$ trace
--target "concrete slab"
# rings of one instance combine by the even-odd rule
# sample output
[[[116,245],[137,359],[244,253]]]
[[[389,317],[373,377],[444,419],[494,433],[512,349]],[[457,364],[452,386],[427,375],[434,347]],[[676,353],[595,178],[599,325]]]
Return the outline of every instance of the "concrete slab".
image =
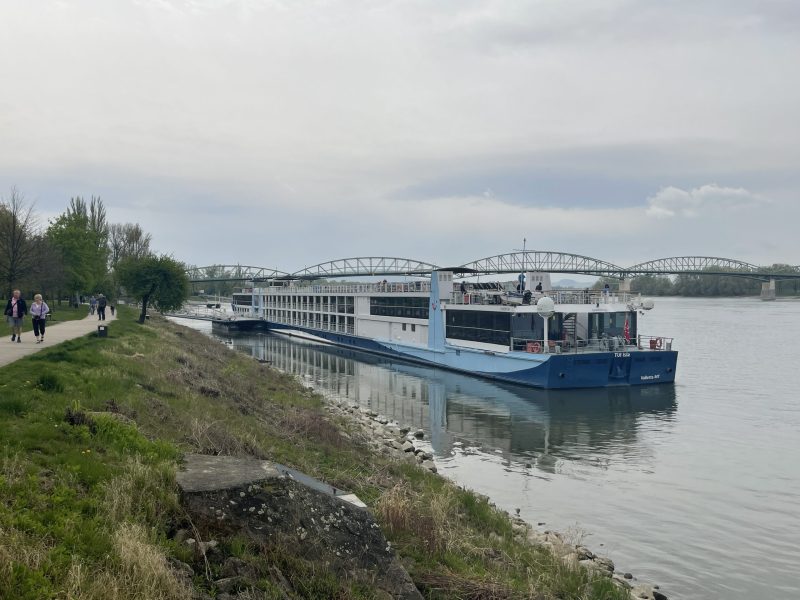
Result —
[[[186,493],[206,492],[236,488],[280,477],[288,478],[309,489],[333,497],[358,509],[367,509],[366,505],[354,494],[334,487],[311,477],[303,473],[280,464],[262,460],[224,456],[215,456],[190,454],[185,456],[185,465],[177,474],[176,479],[181,490]]]
[[[33,332],[26,332],[22,334],[22,343],[11,342],[11,328],[5,325],[5,334],[0,340],[0,367],[13,362],[23,357],[65,341],[80,337],[97,331],[98,325],[104,324],[108,325],[117,318],[108,313],[105,321],[98,321],[97,315],[90,315],[83,319],[71,321],[48,323],[45,336],[45,342],[37,344]],[[4,330],[0,326],[0,331]]]
[[[268,479],[276,478],[282,475],[272,464],[266,461],[225,456],[214,456],[190,454],[185,457],[185,467],[177,473],[176,479],[179,486],[183,491],[189,493],[219,490],[242,486]]]

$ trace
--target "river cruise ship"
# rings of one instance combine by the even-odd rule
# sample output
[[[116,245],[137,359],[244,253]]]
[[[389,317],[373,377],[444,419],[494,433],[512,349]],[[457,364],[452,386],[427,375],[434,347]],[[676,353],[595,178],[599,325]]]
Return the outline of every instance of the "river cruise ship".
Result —
[[[497,380],[545,388],[581,388],[669,383],[674,381],[677,356],[671,337],[640,335],[638,322],[654,303],[637,295],[601,290],[546,290],[540,285],[534,290],[507,289],[501,283],[459,283],[450,271],[434,271],[429,281],[327,284],[297,281],[273,282],[267,287],[247,289],[233,296],[234,318],[216,324],[229,330],[246,330],[261,327],[276,332],[358,349]],[[536,280],[536,274],[528,274],[528,281]]]

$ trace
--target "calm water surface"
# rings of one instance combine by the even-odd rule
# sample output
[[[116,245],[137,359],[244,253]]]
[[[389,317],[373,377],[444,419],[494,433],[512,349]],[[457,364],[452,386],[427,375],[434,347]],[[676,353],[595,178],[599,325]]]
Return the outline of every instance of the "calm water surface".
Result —
[[[506,510],[518,509],[529,522],[580,536],[589,547],[612,558],[620,571],[630,571],[641,580],[659,584],[671,598],[800,598],[800,330],[800,301],[764,303],[755,299],[667,299],[656,300],[656,308],[639,323],[643,334],[674,336],[679,354],[676,385],[641,388],[551,392],[504,385],[337,348],[270,335],[229,338],[226,343],[297,376],[324,395],[370,407],[399,422],[423,428],[441,473],[489,497]],[[185,322],[208,331],[207,323]]]

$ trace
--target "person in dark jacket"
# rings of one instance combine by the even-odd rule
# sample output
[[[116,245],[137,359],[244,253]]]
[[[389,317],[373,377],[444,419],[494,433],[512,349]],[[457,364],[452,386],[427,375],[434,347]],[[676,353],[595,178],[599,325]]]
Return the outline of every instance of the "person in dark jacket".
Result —
[[[14,290],[12,296],[8,301],[4,313],[7,317],[12,328],[12,334],[11,341],[21,343],[21,329],[23,318],[27,313],[27,306],[25,300],[21,298],[21,294],[20,290]]]
[[[98,320],[105,320],[105,311],[107,304],[107,300],[103,294],[99,294],[97,301],[97,308]]]

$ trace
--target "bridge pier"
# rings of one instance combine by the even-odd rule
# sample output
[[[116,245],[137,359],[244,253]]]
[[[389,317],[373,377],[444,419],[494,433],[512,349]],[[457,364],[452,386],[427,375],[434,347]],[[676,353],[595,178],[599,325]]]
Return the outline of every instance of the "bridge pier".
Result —
[[[771,279],[768,281],[762,283],[761,296],[761,301],[774,301],[776,298],[776,279]]]
[[[631,286],[632,280],[628,278],[621,280],[619,286],[619,293],[631,293]]]

